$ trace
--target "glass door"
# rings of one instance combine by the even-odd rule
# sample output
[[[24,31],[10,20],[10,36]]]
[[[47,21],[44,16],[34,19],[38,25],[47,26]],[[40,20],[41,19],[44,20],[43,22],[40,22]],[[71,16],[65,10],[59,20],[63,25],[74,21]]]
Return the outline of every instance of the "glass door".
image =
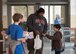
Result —
[[[34,7],[35,9],[34,5],[30,5],[26,6],[11,6],[11,14],[12,12],[11,16],[13,16],[14,13],[21,13],[23,16],[24,21],[26,22],[27,21],[27,17],[31,14],[35,12]],[[13,21],[12,22],[13,24]]]
[[[65,6],[59,5],[41,5],[43,6],[39,6],[45,9],[45,14],[44,15],[46,18],[48,23],[53,24],[54,24],[54,21],[56,17],[56,15],[60,15],[58,16],[63,19],[62,22],[63,25],[65,23],[63,22],[65,17],[65,13],[62,12],[65,12],[65,9],[62,9],[66,7]],[[49,22],[49,20],[50,20],[50,21]]]
[[[63,34],[64,42],[65,49],[67,49],[61,54],[74,54],[74,49],[73,51],[74,45],[74,41],[73,43],[74,37],[75,36],[70,34],[74,32],[70,30],[65,29],[68,27],[64,26],[67,24],[65,22],[67,17],[66,12],[67,14],[66,8],[67,10],[66,5],[41,5],[40,7],[44,8],[45,12],[45,14],[44,15],[47,20],[48,24],[49,28],[48,26],[48,31],[50,35],[53,35],[54,31],[53,33],[53,25],[55,20],[58,15],[60,19],[61,17],[62,30],[61,30]],[[50,41],[46,38],[44,38],[44,52],[42,53],[51,54],[49,53],[53,53],[55,52],[51,52],[51,41]],[[46,51],[47,51],[47,52],[46,53]]]

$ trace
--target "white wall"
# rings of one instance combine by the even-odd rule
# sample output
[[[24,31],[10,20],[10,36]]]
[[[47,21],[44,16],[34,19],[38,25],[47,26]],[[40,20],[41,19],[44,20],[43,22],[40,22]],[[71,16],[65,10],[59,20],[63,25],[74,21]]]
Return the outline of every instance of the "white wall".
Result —
[[[6,5],[7,0],[2,0],[3,2],[3,15],[2,13],[3,16],[2,21],[3,19],[2,23],[3,21],[3,28],[7,28],[8,26],[7,14],[7,3]]]
[[[70,0],[70,5],[71,9],[70,7],[71,16],[70,14],[71,18],[71,22],[69,23],[71,23],[71,27],[74,28],[76,27],[76,0]]]

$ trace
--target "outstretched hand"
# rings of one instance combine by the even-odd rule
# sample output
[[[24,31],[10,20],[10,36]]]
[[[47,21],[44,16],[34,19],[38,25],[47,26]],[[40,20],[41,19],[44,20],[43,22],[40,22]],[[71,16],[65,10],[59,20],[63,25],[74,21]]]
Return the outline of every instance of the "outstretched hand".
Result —
[[[35,32],[36,36],[38,34],[40,34],[40,32],[36,30]]]
[[[43,34],[42,35],[46,37],[47,33]]]
[[[46,36],[46,34],[41,34],[44,36]]]
[[[8,40],[8,37],[5,31],[3,31],[5,30],[1,31],[2,36],[7,40]]]
[[[7,35],[5,31],[3,31],[5,30],[1,31],[2,36],[6,36]]]

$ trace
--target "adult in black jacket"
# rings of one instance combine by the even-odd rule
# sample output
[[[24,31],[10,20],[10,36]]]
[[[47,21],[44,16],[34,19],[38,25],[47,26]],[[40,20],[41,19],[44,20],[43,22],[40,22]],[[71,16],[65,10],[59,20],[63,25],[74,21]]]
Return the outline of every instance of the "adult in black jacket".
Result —
[[[43,35],[42,34],[47,32],[47,22],[44,16],[43,16],[45,12],[46,11],[42,8],[41,8],[35,13],[30,15],[27,20],[28,31],[31,32],[33,31],[34,33],[34,38],[35,38],[37,34],[40,34],[40,38],[42,41],[43,43]],[[27,45],[29,52],[28,54],[34,54],[35,51],[34,46],[34,39],[29,39],[27,41]],[[42,54],[43,49],[43,45],[42,43],[42,48],[38,50],[37,49],[35,54]]]

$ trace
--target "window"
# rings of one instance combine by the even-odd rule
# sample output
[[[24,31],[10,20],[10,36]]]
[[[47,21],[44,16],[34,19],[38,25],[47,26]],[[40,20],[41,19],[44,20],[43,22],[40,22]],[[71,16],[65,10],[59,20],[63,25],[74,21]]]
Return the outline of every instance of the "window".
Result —
[[[11,7],[12,11],[12,15],[13,17],[14,13],[21,13],[23,16],[24,21],[27,21],[27,17],[31,14],[34,13],[34,5],[29,5],[31,6],[11,6],[12,8]],[[13,24],[13,19],[12,22]]]

